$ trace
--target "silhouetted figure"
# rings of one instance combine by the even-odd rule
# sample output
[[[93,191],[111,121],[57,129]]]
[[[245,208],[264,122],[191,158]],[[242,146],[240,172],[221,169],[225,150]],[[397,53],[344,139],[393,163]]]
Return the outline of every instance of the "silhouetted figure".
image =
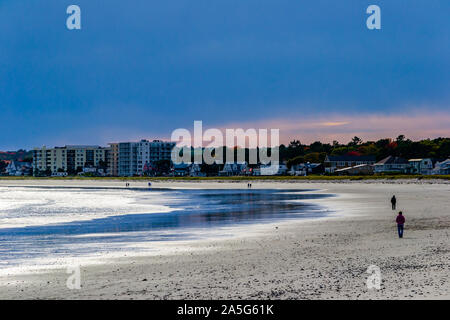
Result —
[[[392,210],[396,210],[396,203],[397,201],[395,195],[391,198]]]
[[[402,238],[403,236],[403,232],[404,228],[405,218],[400,210],[396,219],[396,220],[398,231],[399,238]]]

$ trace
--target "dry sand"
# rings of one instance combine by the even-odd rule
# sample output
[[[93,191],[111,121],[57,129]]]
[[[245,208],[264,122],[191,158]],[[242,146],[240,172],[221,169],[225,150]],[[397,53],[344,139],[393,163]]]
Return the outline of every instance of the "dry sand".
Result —
[[[323,219],[266,225],[242,231],[234,238],[172,243],[165,254],[115,259],[99,264],[81,266],[82,289],[69,291],[66,286],[67,275],[65,269],[49,270],[48,272],[16,275],[1,280],[0,299],[229,299],[450,299],[450,212],[450,183],[357,182],[347,183],[282,183],[253,181],[253,188],[316,188],[317,192],[336,193],[338,197],[313,201],[337,211],[333,217]],[[61,184],[122,186],[124,182],[90,181],[73,182],[57,181],[1,181],[0,185]],[[219,188],[246,188],[246,182],[234,183],[173,183],[152,183],[159,187]],[[395,220],[396,212],[391,210],[389,200],[394,193],[398,198],[398,210],[404,210],[406,221],[404,239],[397,238]],[[370,274],[365,271],[371,265],[379,266],[382,278],[381,289],[367,289],[366,281]],[[132,182],[132,186],[146,186],[144,182]]]

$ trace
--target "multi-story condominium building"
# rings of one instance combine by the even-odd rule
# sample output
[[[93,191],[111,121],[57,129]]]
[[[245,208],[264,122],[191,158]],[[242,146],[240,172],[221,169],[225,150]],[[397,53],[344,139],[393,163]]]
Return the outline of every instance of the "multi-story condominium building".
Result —
[[[146,140],[142,140],[138,142],[132,142],[110,143],[108,147],[75,145],[71,145],[63,147],[47,148],[45,146],[41,148],[35,148],[33,152],[33,167],[35,174],[41,172],[45,172],[53,174],[60,172],[65,172],[72,174],[83,171],[88,168],[106,169],[106,174],[112,176],[124,176],[143,175],[148,168],[158,161],[171,159],[171,152],[175,145],[175,142],[165,142],[158,140],[150,141]]]
[[[121,176],[143,175],[146,167],[147,168],[158,161],[165,160],[171,160],[171,152],[175,145],[175,142],[166,142],[158,140],[150,141],[146,140],[142,140],[138,142],[124,142],[118,143],[118,175]]]
[[[171,155],[172,151],[176,144],[175,142],[166,142],[159,140],[153,140],[149,145],[150,149],[149,153],[150,157],[150,161],[155,162],[155,161],[166,160],[171,160]]]
[[[122,142],[118,144],[118,176],[131,176],[137,172],[137,142]]]
[[[118,176],[119,149],[119,144],[117,143],[109,143],[109,149],[107,153],[107,165],[108,163],[107,170],[107,175],[114,176]]]
[[[96,146],[70,145],[63,147],[58,147],[47,149],[45,146],[41,148],[35,148],[33,152],[33,168],[35,173],[41,171],[41,172],[50,171],[51,173],[55,173],[59,171],[62,171],[70,173],[74,173],[88,167],[99,167],[106,166],[109,148]]]

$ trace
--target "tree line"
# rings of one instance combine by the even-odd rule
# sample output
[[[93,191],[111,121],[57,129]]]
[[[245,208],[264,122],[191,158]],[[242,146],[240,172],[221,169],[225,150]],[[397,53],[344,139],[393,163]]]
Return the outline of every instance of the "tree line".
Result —
[[[400,135],[395,139],[386,138],[375,141],[364,141],[356,136],[348,143],[342,144],[337,141],[333,141],[333,143],[322,143],[318,141],[307,145],[302,143],[298,140],[293,140],[286,146],[280,144],[280,161],[287,161],[288,166],[299,163],[307,162],[316,163],[322,163],[327,155],[366,155],[375,156],[377,161],[381,160],[389,156],[395,156],[407,159],[416,158],[430,158],[438,160],[443,160],[450,157],[450,138],[425,139],[418,141],[414,141],[407,139],[404,135]]]
[[[430,158],[441,161],[450,157],[450,138],[445,138],[427,139],[416,141],[407,138],[403,135],[400,135],[395,139],[386,138],[375,141],[364,141],[360,138],[355,136],[350,142],[342,144],[337,141],[330,143],[324,143],[317,141],[310,144],[304,144],[297,140],[293,140],[287,145],[281,144],[279,147],[279,155],[281,163],[286,161],[288,168],[295,164],[307,162],[314,163],[323,163],[327,155],[368,155],[375,156],[378,161],[388,156],[395,156],[407,159],[416,158]],[[0,156],[0,172],[4,171],[7,163],[1,160],[13,160],[32,161],[31,153],[24,150],[20,150],[16,152],[4,153]],[[168,171],[170,167],[170,161],[163,161],[153,164],[155,168],[161,171]],[[217,172],[221,166],[216,164],[210,165],[202,164],[202,171],[209,173]],[[224,162],[236,160],[238,151],[236,147],[234,150],[234,159],[227,159],[226,147],[223,147]],[[245,161],[250,162],[250,150],[245,148]],[[194,150],[192,149],[192,163],[194,160]],[[101,164],[106,168],[106,163]],[[268,150],[269,156],[272,151]],[[250,167],[255,166],[255,164],[251,164]]]
[[[403,135],[400,135],[395,139],[386,138],[375,141],[364,141],[360,138],[356,136],[348,143],[340,143],[336,140],[331,143],[324,143],[317,141],[310,144],[304,144],[297,140],[292,140],[288,145],[282,144],[279,147],[279,157],[281,162],[286,162],[288,167],[290,167],[295,164],[308,162],[313,163],[323,163],[327,155],[337,156],[342,155],[369,156],[375,156],[377,161],[381,160],[389,156],[401,157],[406,159],[419,158],[430,158],[441,161],[450,157],[450,138],[445,138],[427,139],[416,141],[407,138]],[[222,151],[224,162],[231,161],[236,161],[238,152],[236,147],[234,150],[234,159],[227,159],[226,146]],[[245,161],[250,162],[250,151],[247,147],[245,150]],[[194,149],[191,147],[191,162],[194,162]],[[201,169],[207,171],[207,168]],[[251,167],[257,165],[249,165]],[[268,152],[270,156],[270,150]]]

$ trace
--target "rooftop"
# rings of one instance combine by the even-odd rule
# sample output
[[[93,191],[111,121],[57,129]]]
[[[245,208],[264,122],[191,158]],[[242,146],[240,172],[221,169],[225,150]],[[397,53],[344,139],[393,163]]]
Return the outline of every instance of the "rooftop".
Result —
[[[327,156],[327,159],[330,161],[376,161],[376,160],[375,156],[363,156],[347,155],[343,155],[341,156]]]
[[[409,164],[409,160],[408,162],[406,159],[399,157],[389,156],[376,163],[377,165],[392,164]]]

